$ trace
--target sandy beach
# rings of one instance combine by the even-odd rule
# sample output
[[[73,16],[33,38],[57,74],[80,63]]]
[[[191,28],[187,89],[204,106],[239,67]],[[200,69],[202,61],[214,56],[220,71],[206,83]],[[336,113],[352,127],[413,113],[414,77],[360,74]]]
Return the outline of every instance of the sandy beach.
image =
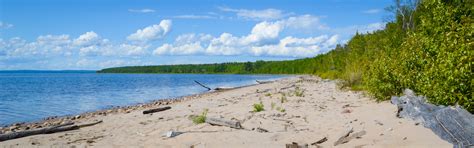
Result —
[[[158,101],[147,104],[106,110],[75,116],[51,119],[40,122],[1,128],[2,133],[45,127],[70,121],[78,123],[84,123],[102,120],[102,123],[70,131],[56,133],[31,136],[0,142],[0,147],[149,147],[281,147],[294,142],[311,147],[453,147],[450,143],[444,141],[428,129],[413,121],[396,117],[397,107],[388,101],[376,102],[360,92],[339,89],[335,81],[322,79],[312,76],[296,76],[267,83],[223,91],[213,92],[184,97],[177,100]],[[241,122],[243,129],[236,129],[224,126],[217,126],[206,123],[196,124],[189,118],[201,114],[208,109],[207,117]],[[356,138],[351,139],[347,142],[335,145],[336,141],[350,128],[354,129],[352,134],[365,132]],[[171,109],[151,114],[142,114],[144,110],[170,105]],[[261,102],[265,110],[258,112],[254,112],[254,105]],[[182,132],[178,135],[173,137],[163,136],[169,131]]]

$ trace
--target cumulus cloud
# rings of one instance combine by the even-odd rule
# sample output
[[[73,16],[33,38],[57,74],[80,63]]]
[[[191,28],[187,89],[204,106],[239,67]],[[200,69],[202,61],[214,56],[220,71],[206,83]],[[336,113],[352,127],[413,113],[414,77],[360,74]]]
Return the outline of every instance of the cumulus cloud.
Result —
[[[0,29],[8,29],[13,27],[13,25],[8,23],[5,23],[0,21]]]
[[[154,9],[150,9],[146,8],[144,9],[128,9],[129,12],[138,13],[152,13],[156,11]]]
[[[67,55],[71,54],[71,47],[70,45],[71,41],[68,35],[42,35],[37,38],[36,41],[31,42],[27,42],[26,40],[16,37],[10,39],[6,41],[2,41],[0,45],[0,49],[3,49],[2,55],[12,57],[33,56],[37,55],[38,56],[42,56],[46,57],[56,55]]]
[[[76,39],[73,41],[73,45],[78,46],[84,47],[89,46],[96,45],[105,44],[109,41],[107,39],[103,39],[97,34],[93,31],[89,31],[91,32],[87,32],[81,35]]]
[[[112,44],[108,39],[104,39],[95,32],[91,31],[83,34],[72,40],[69,35],[42,35],[32,42],[28,42],[25,40],[17,37],[6,40],[0,39],[0,56],[15,57],[41,57],[45,58],[55,56],[92,56],[90,57],[99,56],[136,56],[145,55],[148,53],[148,49],[150,45],[146,44],[137,44],[139,45],[125,43],[121,44]]]
[[[276,9],[268,9],[258,10],[240,9],[236,9],[225,7],[218,7],[219,10],[226,12],[235,12],[238,17],[246,19],[259,20],[273,20],[282,18],[286,16],[288,15],[286,14],[284,14],[283,11]]]
[[[371,9],[363,11],[363,13],[370,14],[375,14],[381,12],[381,10],[379,9]]]
[[[252,29],[249,34],[242,36],[238,36],[228,33],[223,33],[216,37],[209,35],[186,34],[177,37],[174,43],[167,43],[157,48],[153,52],[154,55],[194,55],[198,54],[211,55],[239,55],[243,54],[255,56],[270,56],[293,57],[310,57],[329,50],[335,47],[339,42],[339,36],[337,35],[330,36],[324,35],[316,37],[301,38],[291,37],[292,36],[281,38],[280,36],[283,31],[289,29],[304,29],[311,28],[318,25],[322,29],[327,29],[320,24],[318,18],[310,15],[302,15],[276,21],[264,21],[256,24]]]
[[[134,41],[149,41],[156,40],[162,38],[171,30],[172,22],[171,20],[163,20],[158,24],[157,24],[140,29],[135,32],[127,37],[127,40]]]

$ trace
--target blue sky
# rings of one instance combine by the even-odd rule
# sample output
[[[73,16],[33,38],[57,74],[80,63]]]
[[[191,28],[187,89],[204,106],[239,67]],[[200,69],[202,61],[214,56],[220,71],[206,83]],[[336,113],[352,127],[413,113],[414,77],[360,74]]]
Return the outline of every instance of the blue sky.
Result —
[[[108,67],[134,65],[150,65],[196,63],[207,63],[264,60],[284,60],[314,56],[331,50],[338,44],[344,44],[356,31],[363,32],[373,31],[384,28],[383,17],[388,15],[383,9],[391,4],[391,0],[303,0],[289,1],[261,0],[257,1],[245,0],[226,1],[220,0],[93,0],[0,0],[0,70],[23,69],[99,69]]]

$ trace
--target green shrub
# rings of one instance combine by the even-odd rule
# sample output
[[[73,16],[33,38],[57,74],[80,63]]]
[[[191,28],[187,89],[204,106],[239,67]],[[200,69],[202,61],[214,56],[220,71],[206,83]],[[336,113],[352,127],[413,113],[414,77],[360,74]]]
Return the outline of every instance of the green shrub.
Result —
[[[194,124],[198,124],[205,123],[207,117],[208,109],[204,109],[204,110],[201,114],[201,115],[196,116],[192,117],[192,120]]]
[[[264,111],[264,106],[262,102],[256,104],[254,104],[253,107],[253,109],[254,107],[253,112],[257,112]]]

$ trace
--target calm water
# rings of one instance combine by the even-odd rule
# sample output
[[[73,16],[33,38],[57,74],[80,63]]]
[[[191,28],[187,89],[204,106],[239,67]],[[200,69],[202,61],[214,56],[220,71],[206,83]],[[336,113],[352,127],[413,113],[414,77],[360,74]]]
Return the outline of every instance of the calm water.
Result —
[[[98,74],[91,72],[83,72],[79,73],[69,72],[65,73],[51,72],[29,72],[25,73],[11,72],[0,72],[0,125],[10,124],[16,122],[25,122],[39,120],[51,116],[60,116],[76,114],[84,112],[97,110],[115,106],[129,105],[148,102],[152,100],[189,95],[208,91],[194,83],[193,80],[199,81],[211,87],[224,86],[241,86],[255,83],[255,80],[264,80],[281,78],[286,76],[268,75],[218,75],[196,74]]]

